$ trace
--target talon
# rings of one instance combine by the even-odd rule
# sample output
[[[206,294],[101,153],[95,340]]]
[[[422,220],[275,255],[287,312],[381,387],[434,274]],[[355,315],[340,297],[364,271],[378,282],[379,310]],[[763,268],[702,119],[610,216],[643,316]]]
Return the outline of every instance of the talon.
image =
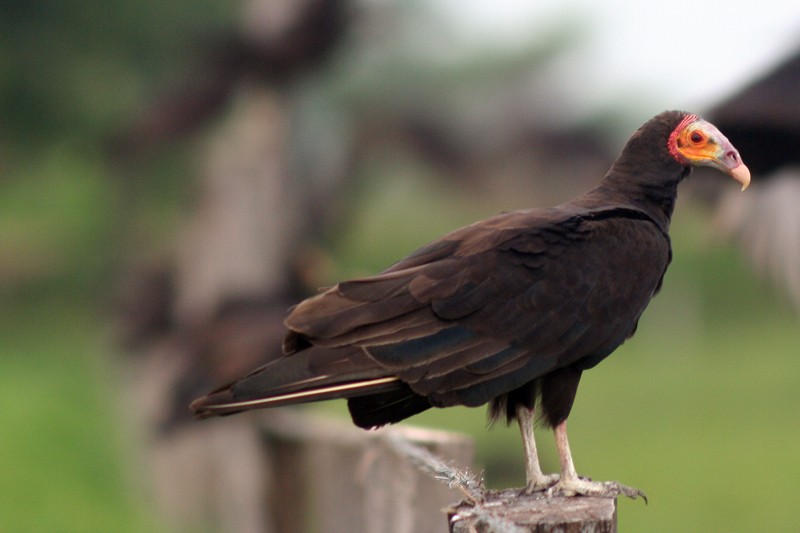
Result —
[[[560,481],[546,491],[548,496],[561,496],[570,497],[578,495],[613,498],[623,495],[632,499],[636,499],[641,496],[646,504],[648,501],[644,492],[638,489],[626,486],[613,481],[601,482],[595,482],[582,478],[571,480]]]

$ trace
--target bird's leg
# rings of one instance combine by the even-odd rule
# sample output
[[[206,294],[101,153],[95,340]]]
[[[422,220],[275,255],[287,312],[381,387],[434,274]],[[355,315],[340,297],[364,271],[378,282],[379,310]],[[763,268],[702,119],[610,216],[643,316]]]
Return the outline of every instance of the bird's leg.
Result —
[[[611,481],[605,482],[598,482],[579,477],[575,469],[567,436],[566,419],[554,427],[554,433],[561,464],[561,473],[559,481],[548,490],[548,495],[555,495],[572,496],[579,495],[615,498],[621,494],[633,499],[640,496],[647,502],[646,495],[640,490]]]
[[[544,475],[541,469],[538,457],[534,434],[534,411],[519,404],[516,408],[516,415],[522,436],[525,457],[526,475],[526,487],[524,493],[529,494],[539,491],[543,491],[553,485],[558,479],[558,474]]]

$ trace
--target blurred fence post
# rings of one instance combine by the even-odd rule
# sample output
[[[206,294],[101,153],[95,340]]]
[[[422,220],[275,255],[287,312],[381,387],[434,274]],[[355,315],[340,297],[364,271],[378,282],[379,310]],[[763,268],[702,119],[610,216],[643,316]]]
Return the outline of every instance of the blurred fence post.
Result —
[[[470,467],[473,454],[473,443],[468,437],[453,433],[401,426],[366,432],[347,423],[303,415],[296,412],[276,412],[268,414],[262,427],[262,433],[269,455],[269,507],[276,533],[318,532],[331,533],[439,533],[445,530],[444,511],[464,494],[421,472],[409,459],[392,446],[391,437],[398,437],[423,447],[460,468]]]

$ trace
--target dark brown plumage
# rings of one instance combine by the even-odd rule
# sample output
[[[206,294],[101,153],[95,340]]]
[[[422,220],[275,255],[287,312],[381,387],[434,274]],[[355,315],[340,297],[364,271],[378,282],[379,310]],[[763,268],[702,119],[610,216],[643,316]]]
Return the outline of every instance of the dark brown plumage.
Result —
[[[566,424],[582,372],[596,365],[633,334],[643,311],[659,288],[671,257],[668,229],[679,183],[688,175],[691,165],[708,165],[726,172],[746,186],[750,176],[734,148],[715,127],[694,115],[673,111],[652,118],[633,135],[601,183],[581,197],[557,207],[510,212],[461,228],[426,246],[376,276],[344,282],[298,304],[286,318],[285,358],[260,368],[243,379],[195,401],[191,407],[200,416],[227,414],[247,409],[334,398],[347,398],[354,423],[364,429],[395,422],[432,407],[489,405],[491,417],[517,418],[522,428],[527,456],[528,492],[553,486],[555,478],[542,475],[536,455],[531,418],[537,405],[545,424],[554,428],[562,463],[561,480],[550,490],[566,494],[640,495],[635,489],[583,480],[575,473],[566,437]]]

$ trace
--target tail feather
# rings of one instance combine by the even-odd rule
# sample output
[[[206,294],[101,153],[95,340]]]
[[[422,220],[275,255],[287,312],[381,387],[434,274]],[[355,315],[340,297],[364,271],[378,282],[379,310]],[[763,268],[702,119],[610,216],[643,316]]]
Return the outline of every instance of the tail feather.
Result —
[[[265,396],[243,400],[237,399],[232,387],[223,389],[196,400],[190,406],[196,417],[203,418],[213,416],[226,415],[254,409],[275,407],[326,400],[356,397],[394,390],[399,383],[398,377],[391,376],[362,381],[336,384],[271,396]]]
[[[340,398],[350,398],[393,391],[406,386],[395,376],[389,375],[366,359],[352,358],[353,365],[345,371],[325,372],[325,368],[320,368],[309,364],[309,358],[317,349],[309,349],[294,355],[277,360],[261,367],[243,379],[220,388],[192,402],[190,409],[199,418],[231,414],[252,409],[274,407]],[[342,360],[331,358],[331,365]]]

